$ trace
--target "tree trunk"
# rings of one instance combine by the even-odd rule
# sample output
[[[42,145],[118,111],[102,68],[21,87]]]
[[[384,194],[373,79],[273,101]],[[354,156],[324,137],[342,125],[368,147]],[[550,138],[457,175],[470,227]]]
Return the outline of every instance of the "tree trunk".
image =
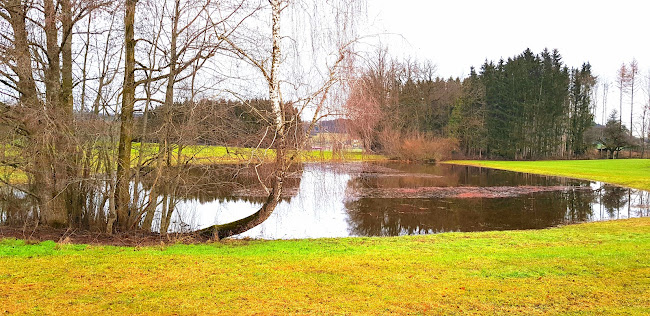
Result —
[[[57,174],[53,168],[54,158],[54,141],[59,136],[55,127],[58,118],[56,114],[59,95],[59,49],[57,41],[56,15],[54,3],[50,0],[44,2],[43,11],[45,16],[44,27],[46,39],[46,49],[47,63],[43,63],[44,71],[44,83],[46,90],[46,104],[41,103],[33,74],[32,61],[26,21],[31,5],[18,0],[10,0],[4,6],[9,15],[9,23],[13,31],[13,50],[12,54],[15,61],[14,71],[17,75],[16,87],[19,93],[20,107],[27,112],[20,123],[24,128],[27,135],[27,144],[26,149],[31,151],[26,154],[35,156],[32,172],[34,179],[32,190],[39,200],[39,221],[55,226],[61,226],[67,223],[65,208],[59,205],[64,199],[58,198],[57,189]]]
[[[73,75],[72,64],[73,66],[72,53],[72,37],[73,27],[71,5],[70,0],[60,0],[62,13],[62,26],[63,30],[62,47],[61,54],[62,52],[62,65],[61,106],[71,121],[73,113]]]
[[[125,9],[124,25],[125,35],[125,72],[122,96],[122,107],[120,115],[121,124],[118,151],[117,178],[115,194],[116,210],[116,219],[120,229],[125,230],[130,226],[130,196],[129,192],[130,172],[131,147],[133,128],[133,114],[135,99],[135,56],[134,21],[136,5],[137,0],[126,0]]]
[[[38,108],[40,104],[34,78],[29,47],[29,42],[26,27],[26,20],[27,10],[20,0],[10,0],[6,7],[10,16],[10,23],[13,31],[14,39],[14,56],[16,63],[16,69],[14,69],[18,77],[17,87],[19,91],[19,98],[21,105],[33,108]]]
[[[59,53],[58,36],[58,31],[56,23],[56,19],[57,15],[56,10],[56,4],[51,0],[45,0],[44,3],[46,46],[46,51],[48,62],[48,66],[45,72],[46,108],[53,109],[59,108],[58,106],[61,94],[60,93],[60,79],[61,69]]]
[[[633,107],[634,93],[634,70],[633,68],[633,73],[631,79],[631,94],[630,117],[630,121],[629,134],[630,142],[633,142],[633,111],[634,105]],[[629,151],[629,158],[632,158],[632,147],[630,144]]]
[[[275,173],[273,183],[271,190],[267,199],[259,210],[253,214],[247,217],[230,223],[212,226],[201,230],[200,233],[205,236],[211,238],[220,239],[243,233],[253,228],[267,220],[270,216],[279,202],[281,196],[284,173]],[[279,171],[278,167],[276,165],[276,170]]]
[[[273,180],[267,199],[259,210],[253,214],[245,218],[230,223],[208,227],[200,231],[202,235],[220,239],[243,233],[262,223],[272,214],[280,200],[283,188],[283,183],[288,165],[286,161],[286,147],[285,122],[283,106],[281,98],[279,79],[279,65],[281,60],[280,33],[280,13],[281,9],[280,0],[270,0],[272,11],[272,41],[271,68],[267,80],[269,91],[270,100],[272,104],[275,123],[276,143],[276,153]]]
[[[61,52],[62,56],[60,100],[58,113],[61,113],[58,130],[59,134],[58,147],[62,150],[57,150],[58,160],[64,166],[57,172],[63,174],[64,178],[64,183],[59,184],[64,188],[65,208],[71,215],[72,221],[79,224],[82,216],[83,202],[85,200],[83,192],[83,181],[73,181],[80,176],[83,169],[81,165],[81,152],[75,143],[74,137],[75,133],[73,107],[73,71],[72,48],[72,35],[73,31],[72,10],[70,0],[60,0],[62,14],[62,30],[63,36],[62,41]]]

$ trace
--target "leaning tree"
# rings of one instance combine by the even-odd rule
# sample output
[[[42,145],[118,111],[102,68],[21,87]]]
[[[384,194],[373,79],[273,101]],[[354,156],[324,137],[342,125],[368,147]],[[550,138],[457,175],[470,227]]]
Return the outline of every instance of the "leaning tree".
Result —
[[[248,86],[257,82],[266,87],[266,93],[272,105],[272,111],[265,136],[272,139],[270,148],[274,150],[274,168],[269,185],[259,181],[268,196],[258,211],[249,216],[233,222],[211,226],[202,230],[202,234],[218,238],[223,238],[242,233],[264,222],[273,212],[281,199],[284,181],[304,142],[316,123],[330,113],[329,106],[336,102],[337,93],[350,65],[356,37],[355,27],[359,22],[358,15],[363,12],[364,4],[360,0],[313,1],[268,0],[268,4],[250,15],[258,16],[253,25],[247,25],[227,38],[219,37],[230,46],[231,57],[241,61],[236,67],[242,67],[251,74],[257,74],[257,80],[245,76],[234,78]],[[271,23],[264,25],[270,29],[260,32],[260,22],[269,19]],[[307,122],[307,128],[291,128],[301,124],[304,118]],[[293,106],[298,114],[293,117],[287,117]],[[233,89],[229,93],[241,99],[240,92]],[[288,134],[290,130],[304,135],[300,136]]]

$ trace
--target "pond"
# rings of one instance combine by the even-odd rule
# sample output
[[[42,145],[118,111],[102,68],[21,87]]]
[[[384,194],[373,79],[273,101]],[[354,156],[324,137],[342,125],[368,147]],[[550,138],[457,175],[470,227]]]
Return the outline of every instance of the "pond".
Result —
[[[597,182],[510,172],[485,168],[440,164],[434,165],[391,163],[341,163],[337,164],[307,164],[294,173],[287,185],[287,194],[268,220],[237,238],[284,239],[359,236],[390,236],[439,233],[443,232],[536,229],[583,222],[650,216],[650,192],[620,187]],[[192,194],[176,197],[176,209],[171,215],[168,231],[173,232],[194,230],[239,219],[256,212],[262,204],[264,193],[260,186],[249,183],[246,189],[233,190],[226,196],[204,192],[199,196]],[[153,230],[159,229],[154,223]]]

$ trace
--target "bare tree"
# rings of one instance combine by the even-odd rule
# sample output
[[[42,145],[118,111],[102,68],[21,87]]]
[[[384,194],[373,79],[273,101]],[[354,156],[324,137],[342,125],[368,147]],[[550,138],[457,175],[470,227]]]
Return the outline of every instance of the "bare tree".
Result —
[[[364,77],[351,82],[350,95],[345,105],[347,114],[350,119],[354,121],[354,124],[349,124],[348,128],[351,133],[361,138],[364,151],[368,152],[372,152],[374,134],[382,118],[382,112],[379,104],[378,95],[371,93],[370,83]]]
[[[591,114],[595,121],[598,111],[599,91],[599,87],[600,87],[599,83],[596,83],[593,88],[591,92],[592,93],[591,98],[592,105],[591,106]]]
[[[361,138],[365,152],[372,152],[378,145],[378,133],[383,129],[380,125],[389,125],[387,122],[399,114],[390,112],[397,109],[398,98],[397,86],[399,71],[396,61],[391,59],[386,48],[378,48],[371,56],[364,58],[363,70],[349,81],[349,97],[345,104],[345,110],[347,117],[355,123],[349,125],[352,133]]]
[[[3,50],[3,57],[8,66],[8,72],[3,73],[4,83],[13,90],[11,94],[18,102],[14,107],[15,112],[23,112],[21,116],[12,118],[13,122],[23,127],[26,146],[21,154],[25,159],[22,170],[34,177],[27,190],[38,199],[38,221],[55,226],[67,225],[70,218],[74,220],[79,209],[78,205],[77,188],[80,157],[74,131],[73,100],[73,78],[72,41],[74,26],[91,11],[103,5],[101,2],[61,0],[27,1],[12,0],[0,2],[0,16],[10,27],[4,29],[4,38],[8,40]]]
[[[310,132],[316,122],[322,118],[333,87],[340,82],[346,59],[351,55],[353,38],[348,37],[354,23],[354,17],[358,11],[360,1],[333,1],[322,5],[318,3],[296,2],[281,0],[269,0],[269,6],[255,12],[270,15],[270,38],[258,38],[254,40],[247,34],[241,37],[219,38],[229,44],[233,54],[244,61],[260,75],[266,85],[269,99],[272,105],[272,115],[269,124],[272,146],[275,151],[274,168],[269,186],[260,183],[268,194],[266,200],[258,211],[247,217],[230,223],[212,226],[202,230],[203,234],[223,238],[242,233],[264,222],[272,213],[279,202],[283,191],[283,183],[290,167],[301,148],[298,143],[292,154],[289,150],[290,140],[289,130],[293,130],[297,132],[301,129],[291,128],[300,122],[300,117],[287,117],[291,106],[298,106],[298,112],[305,116],[307,107],[311,109],[311,113],[306,134]],[[315,77],[306,78],[302,72],[305,62],[297,52],[292,56],[290,48],[300,46],[299,35],[311,35],[314,50],[322,48],[316,42],[331,43],[333,47],[332,53],[324,59],[327,63]],[[305,34],[305,29],[297,28],[283,33],[280,28],[282,19],[293,14],[292,20],[297,21],[301,18],[320,18],[319,10],[325,10],[336,17],[333,29],[338,31],[330,35],[326,28],[314,28],[311,34]],[[325,31],[330,37],[318,38],[318,31]],[[320,84],[307,85],[303,80],[320,81]],[[316,61],[316,54],[306,59],[312,63]],[[292,102],[286,101],[285,95],[293,95]],[[293,58],[292,65],[285,64],[289,56]],[[282,89],[283,79],[287,86],[292,89]],[[308,21],[308,25],[313,26],[317,21]],[[268,42],[269,46],[259,44],[264,42]],[[282,34],[292,34],[287,37]],[[259,46],[265,47],[260,50]]]
[[[618,114],[619,112],[619,125],[622,125],[622,116],[623,100],[623,96],[627,91],[629,87],[629,70],[624,62],[619,69],[617,73],[616,85],[619,90],[620,100],[619,109]]]
[[[646,84],[645,91],[647,99],[642,109],[641,122],[641,141],[642,139],[641,146],[641,158],[643,159],[645,155],[646,139],[649,137],[648,132],[650,129],[650,98],[650,69],[645,78]]]
[[[603,96],[602,103],[603,101],[602,112],[602,123],[600,123],[604,126],[606,122],[607,99],[609,90],[610,84],[608,80],[604,80],[602,84],[603,90]]]
[[[129,194],[128,183],[131,179],[130,170],[131,153],[130,144],[134,135],[133,114],[136,103],[144,101],[145,121],[141,129],[145,132],[149,109],[156,102],[163,110],[165,123],[162,139],[158,139],[158,154],[165,156],[165,168],[171,171],[173,151],[181,158],[183,147],[182,141],[179,137],[172,141],[171,137],[173,130],[180,127],[173,124],[174,104],[179,83],[196,75],[206,59],[211,58],[220,47],[220,41],[205,35],[214,30],[215,25],[222,26],[229,22],[230,14],[225,16],[219,12],[215,12],[222,3],[214,4],[210,1],[205,2],[197,1],[173,0],[160,3],[150,3],[143,14],[143,21],[148,21],[154,32],[144,27],[140,39],[136,39],[135,32],[129,26],[134,18],[129,16],[131,11],[136,9],[136,5],[128,2],[125,17],[125,45],[126,49],[125,78],[122,96],[121,124],[117,187],[116,193],[117,207],[116,218],[122,230],[127,230],[138,222],[144,212],[137,200],[139,194],[137,188],[133,188],[133,194]],[[137,49],[128,47],[132,37],[133,44],[139,40],[143,49],[142,58],[136,58]],[[136,98],[134,93],[144,86],[145,98]],[[214,13],[222,18],[215,23],[209,23],[209,17]],[[157,193],[157,187],[155,184],[148,193],[154,197]],[[157,158],[157,175],[163,166]],[[138,157],[138,169],[142,164],[142,152]],[[155,205],[150,205],[144,209],[151,213]],[[181,161],[176,159],[177,170],[181,169]],[[169,203],[168,208],[173,209],[174,203]],[[225,32],[232,32],[228,27],[224,27]],[[149,205],[156,199],[150,198]],[[235,5],[233,13],[239,9]],[[162,98],[157,99],[157,92]],[[154,90],[151,85],[157,85]],[[229,35],[221,34],[224,38]]]
[[[630,124],[629,137],[630,141],[633,141],[633,133],[634,127],[633,123],[634,101],[635,84],[636,80],[636,76],[639,70],[638,64],[636,60],[637,59],[633,59],[630,65],[628,74],[629,78],[628,80],[630,95]],[[632,148],[630,145],[629,153],[629,157],[632,158]]]
[[[118,158],[115,197],[116,204],[115,213],[110,215],[106,230],[110,233],[113,229],[113,225],[116,221],[124,231],[128,228],[129,208],[130,199],[129,190],[131,158],[131,145],[133,137],[133,115],[135,100],[135,48],[136,42],[134,34],[136,6],[137,0],[125,0],[124,31],[124,44],[125,48],[124,77],[122,93],[122,105],[120,113],[120,132],[118,148]]]
[[[29,175],[29,184],[22,190],[38,202],[35,217],[39,222],[54,226],[75,226],[83,216],[96,218],[105,231],[128,230],[141,226],[148,228],[164,194],[165,214],[160,232],[165,233],[175,204],[174,191],[183,163],[190,164],[193,157],[184,155],[184,148],[198,139],[195,123],[203,126],[207,124],[195,109],[202,103],[195,100],[215,91],[242,100],[258,97],[260,82],[272,107],[266,110],[245,101],[262,122],[268,122],[264,133],[259,135],[258,150],[268,153],[274,148],[275,169],[271,182],[260,181],[269,194],[267,201],[255,217],[213,229],[211,233],[224,237],[246,230],[268,218],[280,199],[286,174],[306,140],[301,118],[309,118],[309,128],[328,113],[328,108],[335,104],[353,47],[354,14],[361,11],[360,1],[296,2],[280,0],[254,2],[241,0],[219,1],[174,0],[159,2],[128,0],[120,4],[101,3],[112,10],[95,11],[100,2],[84,0],[0,0],[1,44],[1,79],[0,129],[9,128],[11,137],[21,137],[21,161],[13,164]],[[154,157],[138,155],[137,169],[132,168],[133,156],[131,147],[138,130],[146,134],[148,113],[155,110],[162,119],[162,128],[148,138]],[[237,78],[242,86],[224,84],[209,90],[210,85]],[[144,123],[136,126],[135,113],[144,109]],[[298,20],[301,26],[281,29],[280,24]],[[157,14],[140,10],[154,6],[162,9]],[[145,189],[139,183],[140,179],[154,184]],[[315,53],[308,55],[302,53],[309,44]],[[242,73],[235,67],[248,66]],[[116,17],[117,8],[125,15]],[[329,52],[320,49],[331,44]],[[263,28],[270,20],[269,32]],[[247,29],[234,32],[244,25]],[[317,66],[302,68],[309,63]],[[300,40],[296,34],[309,40]]]

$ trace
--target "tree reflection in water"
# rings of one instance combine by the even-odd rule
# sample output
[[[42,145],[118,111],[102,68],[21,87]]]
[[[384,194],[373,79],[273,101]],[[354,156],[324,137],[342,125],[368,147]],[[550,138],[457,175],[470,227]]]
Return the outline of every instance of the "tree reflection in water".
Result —
[[[366,188],[390,188],[439,186],[449,184],[456,186],[511,186],[515,185],[538,186],[568,186],[577,188],[561,191],[532,193],[508,198],[478,198],[402,199],[375,197],[363,198],[347,202],[346,207],[350,216],[349,222],[352,235],[373,236],[390,236],[410,234],[421,234],[451,231],[479,231],[494,230],[535,229],[580,222],[618,218],[622,209],[629,205],[626,197],[630,194],[641,197],[649,192],[626,189],[605,184],[601,190],[587,190],[583,188],[592,184],[588,181],[524,174],[490,169],[459,166],[404,166],[394,165],[394,167],[412,172],[407,182],[397,176],[383,177],[376,175],[358,177],[351,181],[350,187],[360,191]],[[602,216],[594,211],[601,208],[598,197],[599,191],[603,191],[602,201],[610,216]],[[430,172],[442,176],[438,179],[415,176],[415,168],[419,174]],[[632,216],[644,216],[640,213]]]
[[[610,218],[620,218],[622,209],[628,204],[628,193],[630,193],[631,189],[610,185],[603,185],[601,189],[602,191],[601,201]]]
[[[272,216],[259,226],[239,237],[263,238],[267,239],[360,236],[388,236],[456,231],[470,231],[534,229],[581,222],[643,216],[650,216],[650,192],[641,191],[587,181],[543,176],[464,166],[404,164],[395,163],[375,164],[354,163],[350,164],[308,164],[296,167],[285,181],[286,193]],[[267,177],[269,168],[259,166],[258,171],[240,166],[219,165],[190,168],[169,194],[158,196],[156,210],[149,226],[143,217],[142,227],[149,227],[154,231],[185,232],[241,218],[254,213],[265,199],[259,181]],[[30,198],[6,188],[0,195],[0,221],[8,224],[26,222],[25,213],[14,210],[29,204]],[[559,187],[550,191],[508,194],[512,197],[489,197],[469,194],[462,198],[447,193],[457,190],[467,192],[499,192],[499,190],[523,186],[538,188]],[[449,195],[439,198],[409,196],[409,192],[440,188]],[[144,197],[153,180],[144,175],[139,185]],[[102,220],[105,215],[99,212],[86,221]],[[377,196],[377,192],[388,194],[394,191],[400,194]],[[103,201],[93,201],[100,206]]]
[[[388,236],[432,233],[454,231],[482,231],[493,230],[538,229],[563,224],[581,222],[589,220],[592,214],[591,203],[594,199],[594,193],[590,191],[578,190],[566,193],[556,192],[543,192],[515,198],[465,198],[443,199],[395,199],[365,198],[345,204],[349,211],[352,234],[366,236]]]

